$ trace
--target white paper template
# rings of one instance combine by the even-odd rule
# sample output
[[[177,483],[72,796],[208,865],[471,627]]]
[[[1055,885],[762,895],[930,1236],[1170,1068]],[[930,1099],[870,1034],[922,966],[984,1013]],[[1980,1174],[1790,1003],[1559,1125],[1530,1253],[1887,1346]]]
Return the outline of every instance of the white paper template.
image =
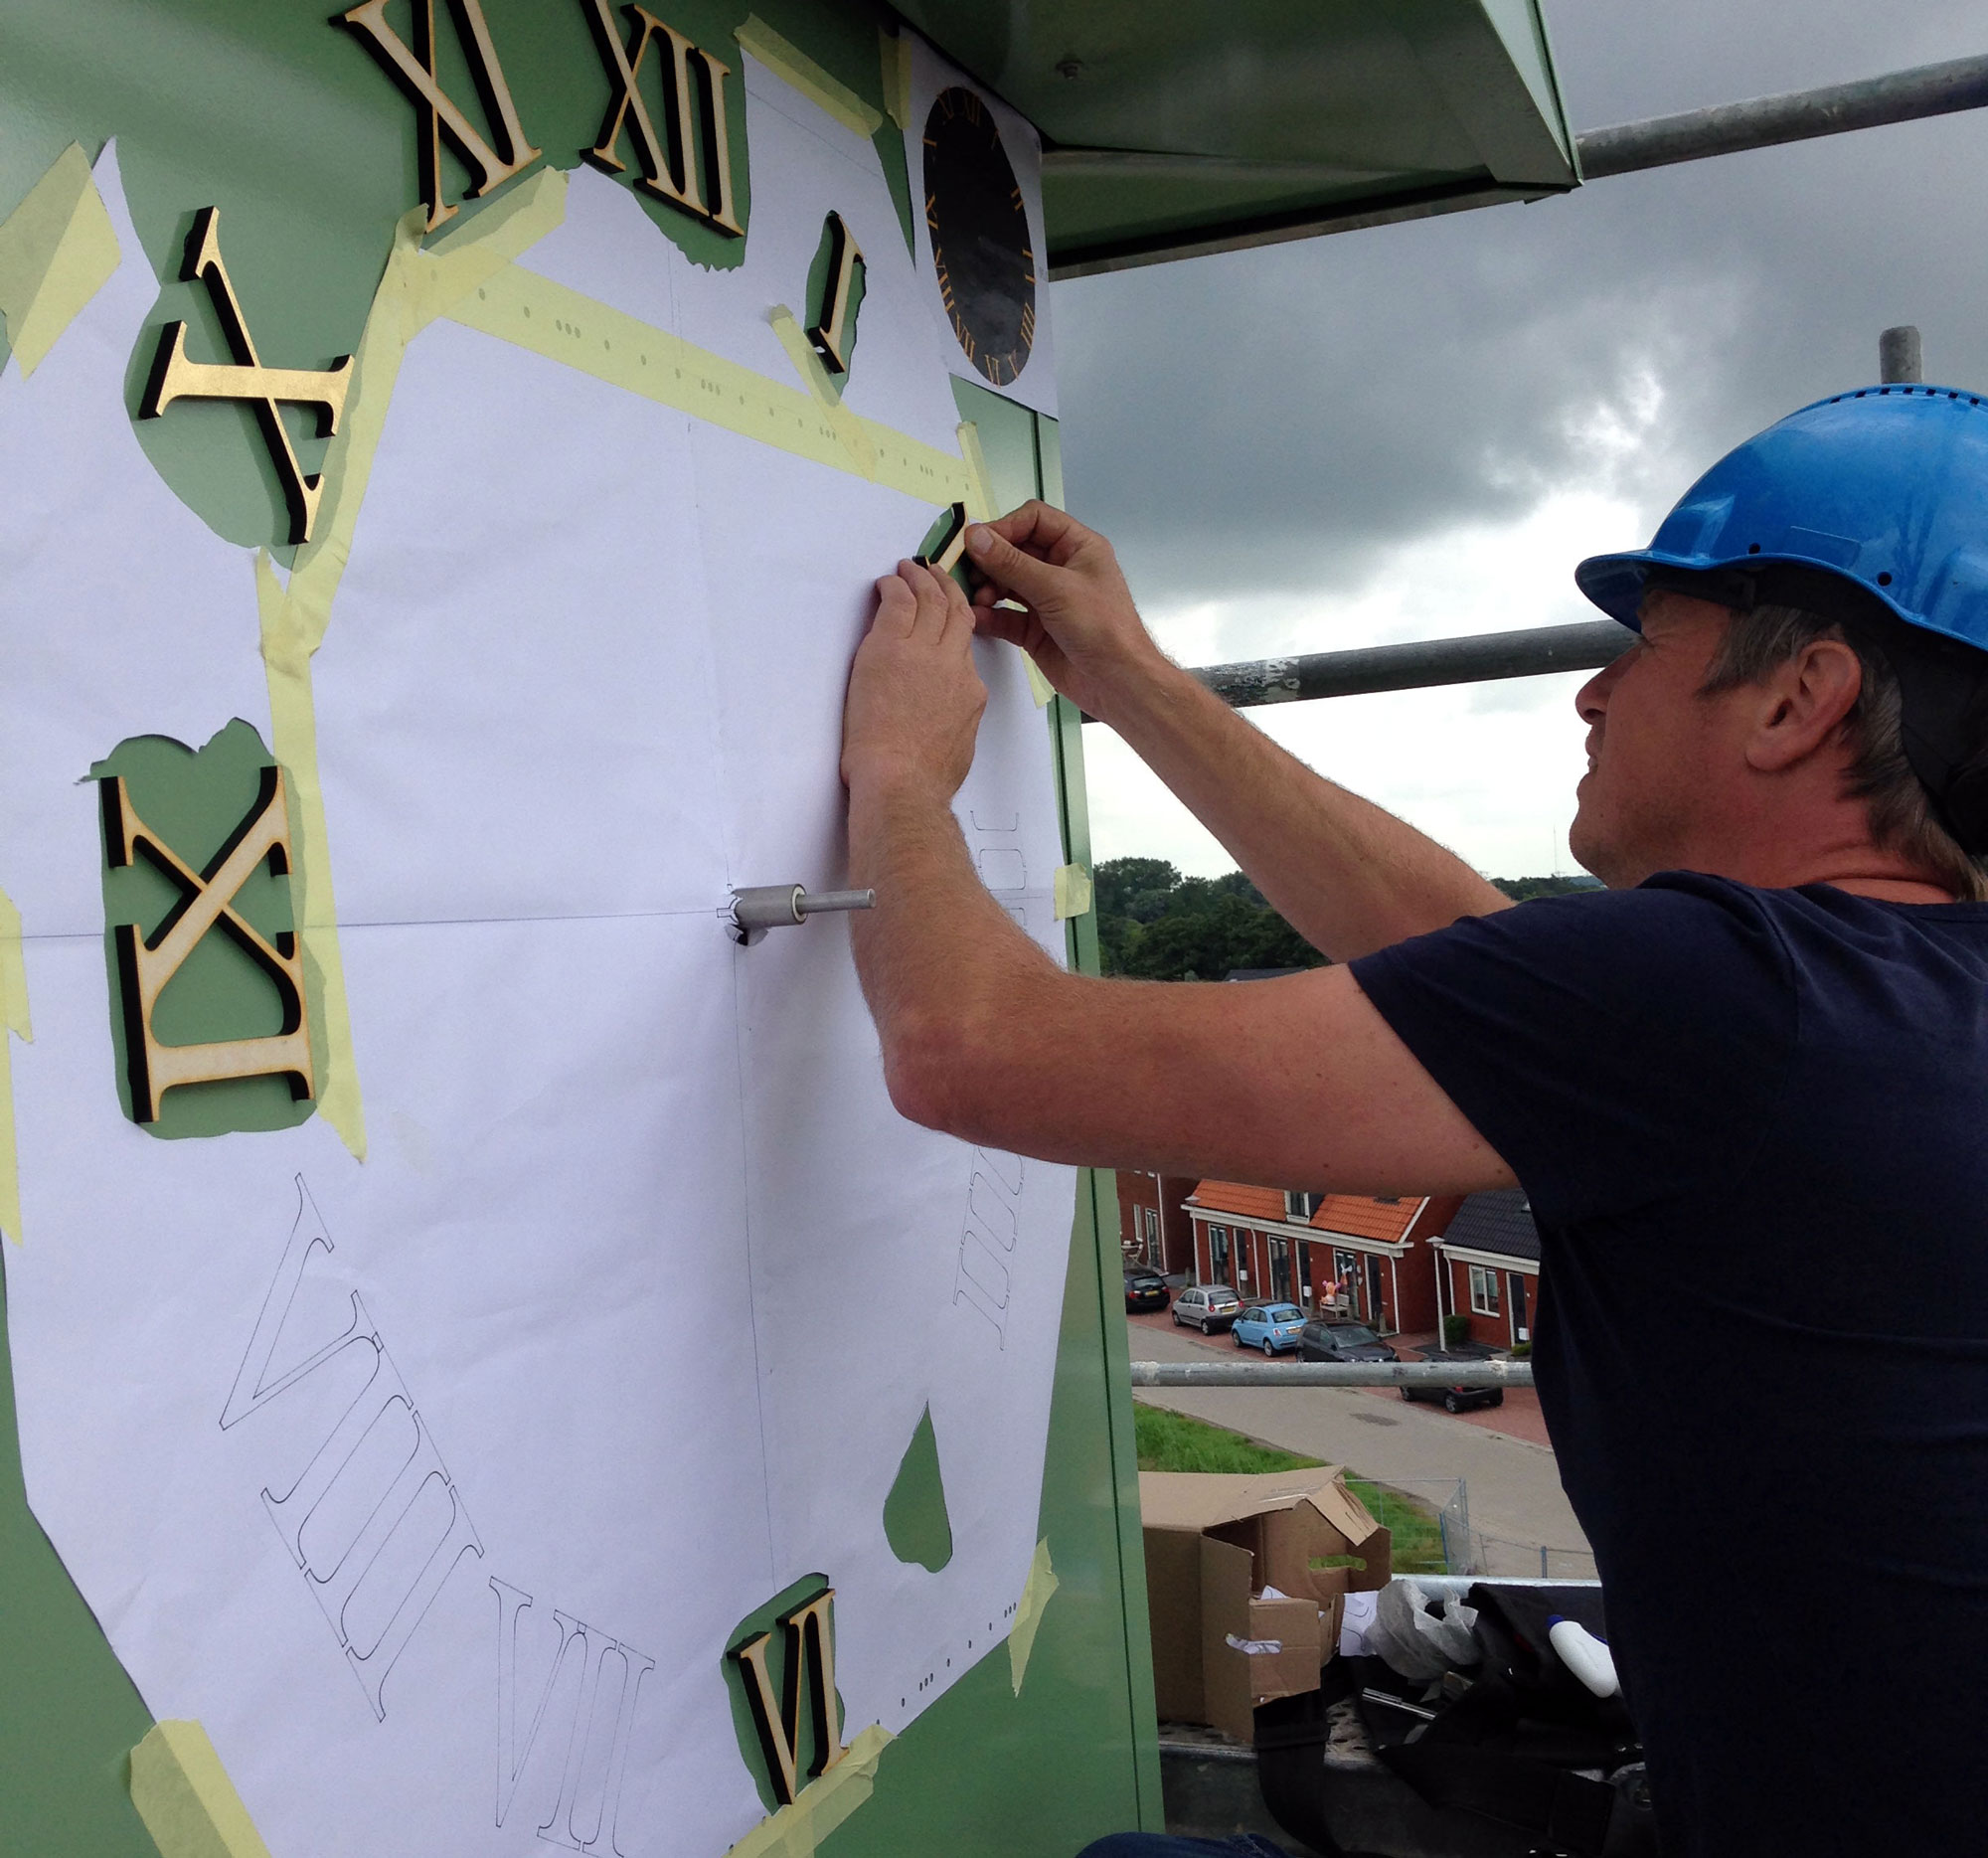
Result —
[[[362,1165],[318,1117],[284,1132],[159,1141],[122,1116],[114,1084],[93,763],[130,735],[165,734],[197,748],[238,715],[270,739],[250,553],[218,541],[158,480],[130,432],[122,382],[156,284],[133,234],[110,151],[96,172],[125,259],[29,382],[0,378],[0,642],[10,668],[0,740],[0,884],[21,908],[35,1042],[13,1049],[26,1244],[6,1252],[11,1347],[30,1501],[154,1715],[201,1720],[275,1857],[533,1852],[546,1840],[632,1857],[723,1852],[760,1817],[721,1669],[737,1621],[808,1573],[833,1582],[845,1730],[901,1728],[1003,1639],[1033,1553],[1074,1190],[1072,1173],[921,1131],[891,1109],[840,919],[735,945],[720,919],[734,885],[842,883],[841,696],[878,575],[919,544],[934,507],[721,429],[445,319],[408,348],[313,682],[325,823],[369,1151]],[[521,263],[790,387],[799,384],[766,316],[801,299],[826,211],[847,216],[870,266],[848,405],[866,417],[954,451],[950,333],[933,320],[873,148],[748,60],[753,225],[744,266],[708,272],[683,259],[615,183],[574,175],[565,220]],[[1059,846],[1047,732],[1013,653],[979,646],[992,700],[958,816],[988,886],[1046,949],[1062,950],[1050,899]],[[896,1559],[881,1518],[902,1454],[930,1410],[955,1549],[938,1573]]]

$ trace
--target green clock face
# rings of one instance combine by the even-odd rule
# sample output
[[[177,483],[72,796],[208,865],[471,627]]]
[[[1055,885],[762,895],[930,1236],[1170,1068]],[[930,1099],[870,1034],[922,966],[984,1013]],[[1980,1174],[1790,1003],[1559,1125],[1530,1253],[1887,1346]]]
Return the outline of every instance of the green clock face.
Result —
[[[937,282],[957,341],[978,372],[997,387],[1013,382],[1028,362],[1035,334],[1036,265],[1024,199],[991,111],[974,91],[956,86],[939,92],[928,115],[923,139],[925,208]]]

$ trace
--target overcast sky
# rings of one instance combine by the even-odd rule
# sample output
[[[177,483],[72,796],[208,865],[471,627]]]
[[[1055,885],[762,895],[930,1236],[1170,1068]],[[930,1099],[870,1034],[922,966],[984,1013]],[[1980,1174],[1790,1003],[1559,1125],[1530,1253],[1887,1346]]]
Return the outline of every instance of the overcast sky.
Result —
[[[1073,511],[1113,538],[1149,622],[1175,657],[1193,664],[1595,617],[1570,579],[1580,556],[1646,542],[1664,511],[1716,456],[1782,414],[1833,391],[1875,381],[1880,329],[1916,322],[1931,382],[1988,387],[1988,110],[1602,180],[1567,198],[1485,210],[1056,285],[1055,307],[1068,494]],[[1570,676],[1259,709],[1253,717],[1313,765],[1410,818],[1494,876],[1572,870],[1565,835],[1582,756]],[[1560,77],[1576,130],[1988,51],[1988,14],[1958,0],[1912,0],[1881,10],[1862,0],[1547,0]],[[1232,862],[1106,730],[1085,729],[1094,857],[1150,854],[1210,874]]]

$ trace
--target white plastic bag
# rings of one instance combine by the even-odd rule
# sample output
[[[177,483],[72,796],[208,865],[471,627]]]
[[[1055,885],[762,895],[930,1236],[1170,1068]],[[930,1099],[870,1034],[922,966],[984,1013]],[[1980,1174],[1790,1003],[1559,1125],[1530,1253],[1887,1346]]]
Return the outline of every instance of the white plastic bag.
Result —
[[[1415,1681],[1439,1678],[1446,1670],[1474,1665],[1481,1656],[1474,1638],[1475,1609],[1455,1600],[1434,1600],[1440,1614],[1428,1610],[1433,1598],[1410,1579],[1395,1579],[1378,1594],[1373,1621],[1366,1631],[1366,1650],[1379,1655],[1396,1673]]]

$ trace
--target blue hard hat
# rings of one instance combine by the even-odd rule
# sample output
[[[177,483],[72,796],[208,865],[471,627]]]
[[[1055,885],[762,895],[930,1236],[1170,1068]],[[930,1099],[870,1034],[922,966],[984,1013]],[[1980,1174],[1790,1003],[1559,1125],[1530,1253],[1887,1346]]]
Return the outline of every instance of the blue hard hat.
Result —
[[[1588,558],[1574,570],[1578,588],[1601,609],[1631,628],[1652,569],[1714,576],[1729,587],[1768,568],[1818,570],[1852,585],[1909,624],[1988,651],[1988,397],[1945,387],[1891,384],[1838,394],[1793,413],[1733,450],[1704,474],[1670,513],[1647,549]],[[1712,591],[1731,605],[1751,603]]]

